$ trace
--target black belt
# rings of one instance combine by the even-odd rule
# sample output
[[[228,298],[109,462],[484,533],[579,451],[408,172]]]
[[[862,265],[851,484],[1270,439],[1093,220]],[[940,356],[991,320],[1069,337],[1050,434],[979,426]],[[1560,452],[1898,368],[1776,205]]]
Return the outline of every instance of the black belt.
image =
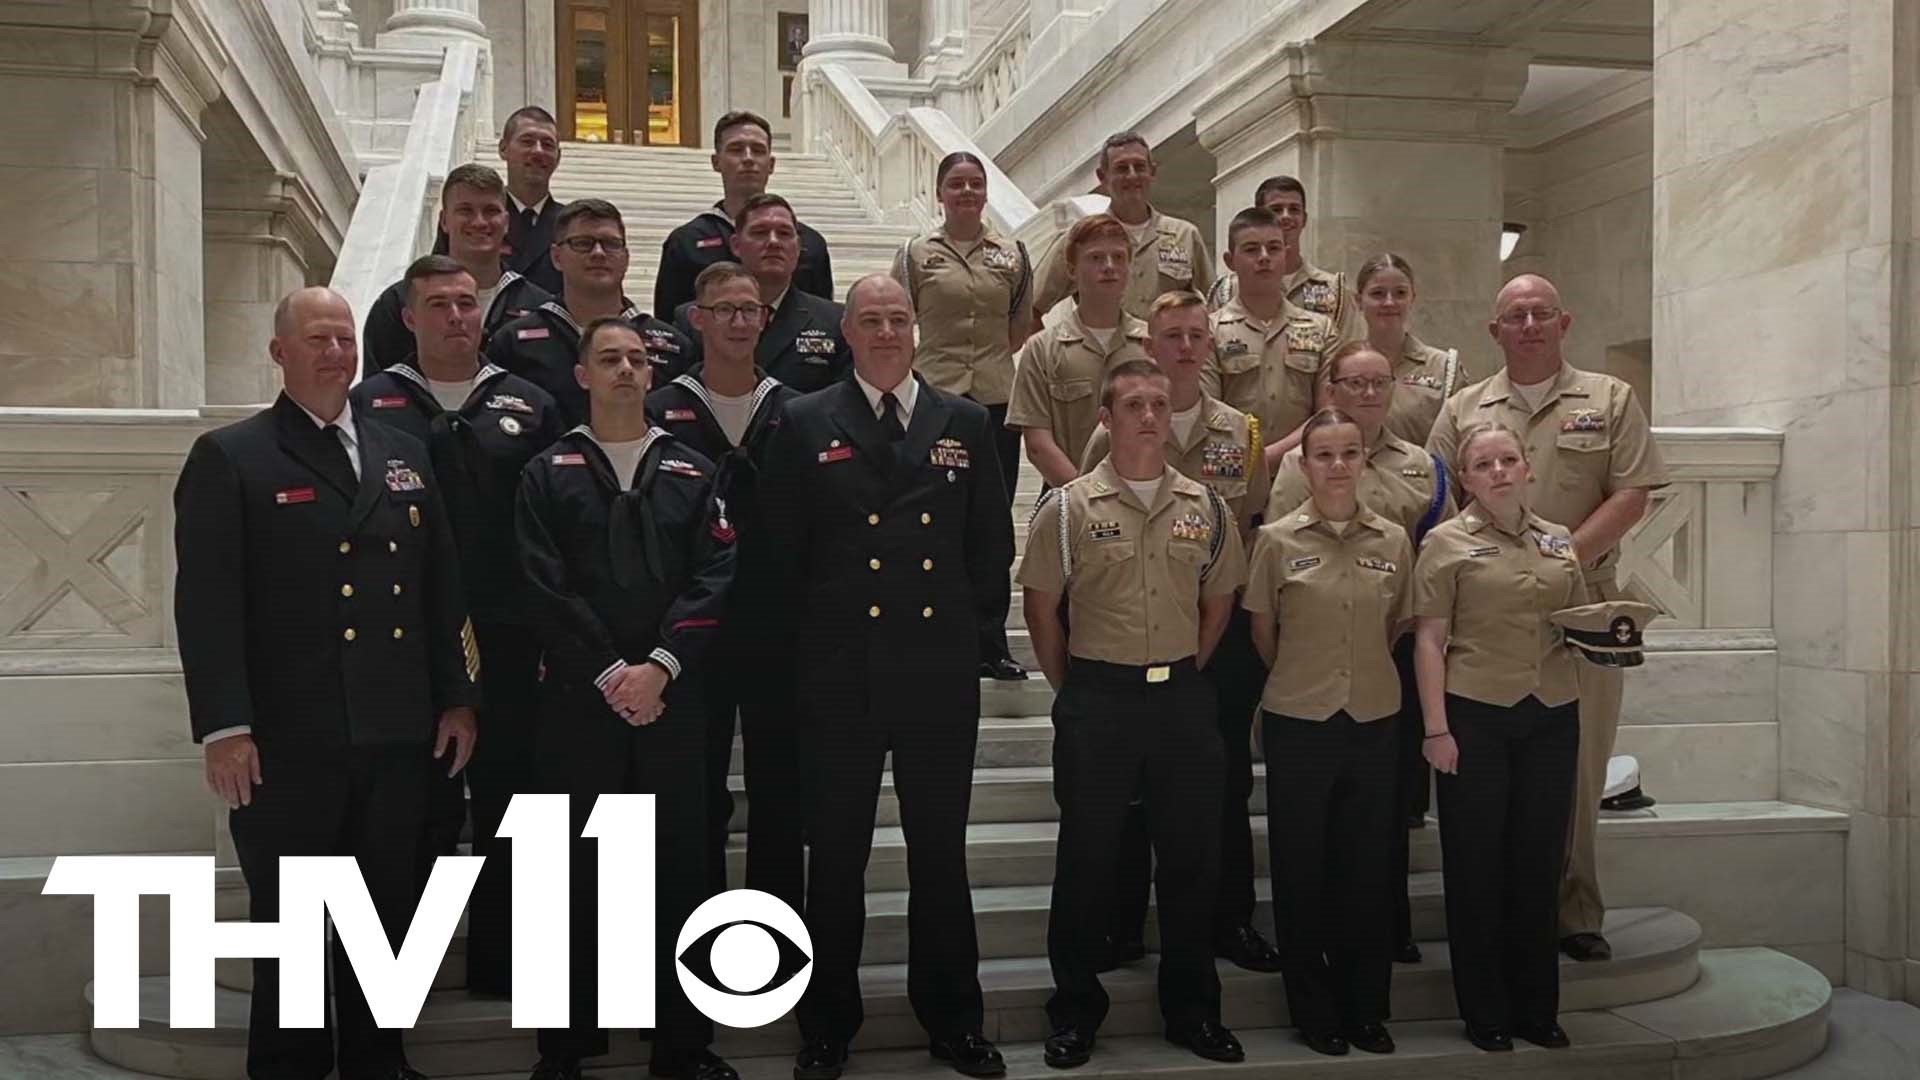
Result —
[[[1176,677],[1185,677],[1197,674],[1198,669],[1193,657],[1160,663],[1144,665],[1119,664],[1073,656],[1070,658],[1070,672],[1099,682],[1130,685],[1167,683]]]

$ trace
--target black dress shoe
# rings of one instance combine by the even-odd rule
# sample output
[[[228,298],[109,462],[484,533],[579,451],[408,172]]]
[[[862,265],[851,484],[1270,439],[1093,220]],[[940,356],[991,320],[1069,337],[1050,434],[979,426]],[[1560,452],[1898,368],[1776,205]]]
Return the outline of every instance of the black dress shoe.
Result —
[[[1395,963],[1408,964],[1417,964],[1423,961],[1423,955],[1417,943],[1409,941],[1401,944],[1395,950],[1393,959]]]
[[[1321,1030],[1302,1030],[1298,1034],[1303,1042],[1317,1053],[1328,1056],[1346,1056],[1349,1052],[1349,1045],[1346,1039],[1337,1032]]]
[[[581,1067],[577,1061],[563,1061],[543,1057],[531,1072],[529,1080],[581,1080]]]
[[[1563,1028],[1557,1023],[1549,1023],[1543,1027],[1517,1026],[1513,1034],[1522,1040],[1543,1048],[1552,1049],[1560,1049],[1569,1047],[1571,1043],[1569,1037]]]
[[[1495,1027],[1466,1024],[1466,1033],[1468,1040],[1480,1050],[1490,1052],[1508,1052],[1513,1049],[1512,1038],[1506,1030]]]
[[[1350,1028],[1345,1034],[1346,1041],[1355,1048],[1372,1054],[1390,1054],[1395,1052],[1396,1045],[1389,1031],[1382,1023],[1373,1022]]]
[[[677,1080],[740,1080],[737,1071],[722,1058],[708,1050],[704,1050],[676,1061],[649,1062],[649,1076],[673,1078]]]
[[[1006,1073],[1004,1058],[994,1045],[978,1032],[968,1032],[949,1039],[933,1039],[929,1045],[929,1053],[936,1060],[946,1062],[963,1075],[975,1077],[1000,1077]]]
[[[1168,1041],[1176,1045],[1185,1047],[1204,1059],[1221,1062],[1239,1062],[1245,1059],[1244,1049],[1230,1030],[1215,1020],[1203,1020],[1198,1024],[1183,1031],[1169,1031],[1166,1036]]]
[[[980,677],[1001,681],[1026,681],[1029,677],[1029,673],[1023,666],[1008,657],[991,660],[983,660],[980,665]]]
[[[1580,962],[1591,962],[1611,960],[1613,955],[1611,946],[1601,934],[1590,932],[1580,932],[1563,937],[1560,942],[1561,951],[1573,960]]]
[[[1072,1068],[1084,1064],[1090,1059],[1094,1044],[1094,1035],[1078,1027],[1068,1026],[1057,1030],[1044,1041],[1043,1048],[1045,1063],[1052,1068]]]
[[[1215,953],[1217,957],[1227,959],[1241,969],[1258,972],[1279,972],[1282,965],[1278,951],[1250,924],[1243,924],[1215,939]]]
[[[794,1080],[836,1080],[840,1077],[848,1062],[848,1049],[846,1043],[836,1043],[823,1040],[812,1040],[805,1044],[796,1056],[793,1072]]]

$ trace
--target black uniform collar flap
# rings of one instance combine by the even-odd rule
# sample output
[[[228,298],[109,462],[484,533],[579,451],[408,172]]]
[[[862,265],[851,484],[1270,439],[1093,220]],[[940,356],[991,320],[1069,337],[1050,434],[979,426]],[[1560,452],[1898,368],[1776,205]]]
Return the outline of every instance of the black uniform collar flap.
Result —
[[[272,407],[278,430],[278,441],[287,452],[349,499],[356,497],[358,491],[350,482],[353,477],[337,472],[337,463],[323,442],[328,437],[303,408],[282,391]],[[356,428],[363,433],[366,424],[355,414]],[[363,442],[363,475],[367,467]]]
[[[387,442],[386,429],[355,412],[356,433],[359,440],[360,476],[358,489],[349,514],[348,529],[358,528],[379,500],[379,495],[385,482],[389,454],[392,449]]]

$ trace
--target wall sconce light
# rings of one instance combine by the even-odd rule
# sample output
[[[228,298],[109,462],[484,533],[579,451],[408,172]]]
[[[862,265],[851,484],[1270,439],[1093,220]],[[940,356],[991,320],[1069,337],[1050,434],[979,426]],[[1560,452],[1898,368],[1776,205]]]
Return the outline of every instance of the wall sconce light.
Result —
[[[1527,226],[1519,223],[1507,222],[1503,226],[1500,244],[1500,258],[1502,262],[1508,260],[1515,251],[1520,240],[1527,230]]]

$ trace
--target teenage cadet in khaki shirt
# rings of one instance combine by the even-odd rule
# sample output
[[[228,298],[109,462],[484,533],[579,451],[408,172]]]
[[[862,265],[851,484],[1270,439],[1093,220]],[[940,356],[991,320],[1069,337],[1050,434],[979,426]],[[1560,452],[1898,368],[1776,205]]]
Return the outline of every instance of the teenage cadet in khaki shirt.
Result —
[[[894,261],[892,275],[908,289],[916,313],[918,338],[913,367],[936,389],[969,398],[986,407],[995,436],[1009,512],[1017,483],[1020,433],[1005,426],[1014,371],[1013,354],[1028,338],[1032,272],[1024,244],[1003,238],[981,219],[987,201],[987,178],[982,162],[973,154],[959,150],[944,157],[936,169],[936,192],[945,214],[942,228],[904,244]],[[1011,658],[1005,630],[1007,610],[1000,610],[992,625],[981,627],[982,676],[1008,681],[1024,680],[1028,673]]]
[[[1399,526],[1417,545],[1430,528],[1455,513],[1454,491],[1442,463],[1418,446],[1401,439],[1388,428],[1400,390],[1386,357],[1364,341],[1342,344],[1327,365],[1329,404],[1356,420],[1367,452],[1357,486],[1362,503]],[[1414,686],[1412,638],[1407,635],[1395,644],[1394,657],[1402,691],[1395,787],[1400,827],[1394,830],[1392,840],[1393,877],[1392,942],[1394,959],[1403,963],[1419,963],[1422,954],[1412,937],[1409,891],[1410,847],[1407,829],[1424,827],[1430,785],[1429,770],[1421,752],[1419,705]],[[1265,517],[1270,522],[1280,521],[1310,494],[1298,448],[1288,452],[1276,474]]]
[[[1505,354],[1504,370],[1455,394],[1443,407],[1428,440],[1428,449],[1445,459],[1454,456],[1461,430],[1479,422],[1500,421],[1520,432],[1533,467],[1527,493],[1533,511],[1572,530],[1574,546],[1596,600],[1625,599],[1616,579],[1618,541],[1645,515],[1650,491],[1670,482],[1643,409],[1627,383],[1610,376],[1575,369],[1562,360],[1562,342],[1573,321],[1550,280],[1522,274],[1499,292],[1489,330]],[[1580,762],[1566,877],[1562,884],[1559,917],[1562,951],[1579,961],[1610,959],[1611,948],[1600,932],[1605,909],[1593,859],[1598,809],[1619,720],[1623,679],[1620,669],[1580,664]]]
[[[1357,480],[1368,470],[1362,427],[1345,413],[1329,408],[1306,423],[1301,447],[1311,498],[1261,528],[1254,544],[1245,599],[1255,645],[1270,670],[1261,701],[1263,740],[1268,766],[1269,845],[1275,917],[1290,1017],[1305,1043],[1320,1054],[1343,1055],[1351,1045],[1372,1053],[1391,1053],[1396,1047],[1386,1028],[1392,975],[1390,939],[1381,932],[1389,915],[1390,839],[1396,830],[1394,779],[1400,688],[1390,646],[1410,622],[1413,548],[1404,529],[1360,502]]]
[[[1159,871],[1157,882],[1161,953],[1158,994],[1168,1040],[1210,1060],[1240,1061],[1245,1051],[1220,1021],[1220,985],[1209,943],[1218,858],[1219,783],[1224,760],[1209,682],[1199,675],[1225,628],[1245,568],[1239,530],[1219,494],[1168,467],[1163,448],[1171,413],[1169,381],[1149,360],[1122,364],[1106,377],[1099,416],[1112,434],[1112,455],[1087,475],[1044,497],[1036,510],[1019,579],[1037,656],[1055,693],[1055,796],[1062,810],[1047,944],[1056,989],[1046,1008],[1055,1032],[1043,1044],[1047,1064],[1065,1068],[1087,1062],[1109,1003],[1097,974],[1106,953],[1104,930],[1113,877],[1112,857],[1131,798],[1143,790]],[[1063,594],[1072,606],[1071,632],[1059,617]]]
[[[1107,213],[1124,225],[1132,258],[1122,305],[1133,318],[1145,319],[1154,300],[1164,292],[1188,289],[1204,293],[1213,281],[1212,265],[1201,234],[1191,222],[1159,213],[1149,201],[1158,166],[1144,137],[1130,130],[1108,137],[1102,148],[1095,174],[1110,201]],[[1074,258],[1063,240],[1057,239],[1040,260],[1033,302],[1035,319],[1041,319],[1076,290]]]
[[[1454,391],[1475,381],[1455,349],[1440,349],[1425,344],[1411,333],[1410,326],[1416,295],[1413,270],[1402,256],[1389,252],[1372,257],[1362,264],[1357,274],[1358,306],[1365,321],[1366,340],[1376,351],[1392,360],[1392,373],[1398,383],[1386,425],[1397,437],[1423,445],[1443,404]]]
[[[1079,303],[1025,342],[1015,374],[1005,426],[1021,431],[1028,459],[1051,487],[1060,487],[1080,474],[1076,464],[1099,421],[1098,393],[1108,372],[1122,362],[1146,359],[1147,324],[1121,310],[1121,298],[1127,284],[1130,254],[1124,225],[1103,213],[1077,221],[1064,240],[1065,257],[1072,267]]]
[[[1213,355],[1213,338],[1203,298],[1191,291],[1178,291],[1156,299],[1149,320],[1149,353],[1169,379],[1171,417],[1165,437],[1165,456],[1175,470],[1212,488],[1227,504],[1240,526],[1243,544],[1250,543],[1268,488],[1258,420],[1202,393],[1199,382],[1207,359]],[[1214,953],[1247,970],[1279,971],[1279,955],[1254,927],[1254,866],[1248,804],[1252,788],[1250,729],[1267,668],[1254,652],[1244,613],[1236,609],[1220,646],[1205,671],[1216,692],[1218,722],[1227,758],[1221,828],[1220,878],[1213,911]],[[1142,940],[1151,870],[1144,822],[1136,811],[1130,816],[1117,859],[1119,867],[1112,934],[1122,957],[1130,943]],[[1082,463],[1082,473],[1090,471],[1109,454],[1110,436],[1103,426],[1092,436]]]
[[[1358,338],[1360,330],[1354,300],[1348,290],[1344,273],[1317,268],[1306,261],[1300,247],[1308,216],[1304,186],[1294,177],[1282,175],[1267,178],[1256,188],[1254,206],[1272,211],[1277,217],[1288,242],[1281,266],[1287,298],[1297,306],[1330,318],[1342,341]],[[1208,306],[1217,311],[1237,294],[1239,282],[1237,273],[1230,272],[1217,281],[1208,293]]]
[[[1266,436],[1269,467],[1277,466],[1281,455],[1298,444],[1299,427],[1313,410],[1315,386],[1322,365],[1338,342],[1331,320],[1295,306],[1286,298],[1281,263],[1287,240],[1272,212],[1253,207],[1236,214],[1229,227],[1229,264],[1238,272],[1240,292],[1213,316],[1218,356],[1203,385],[1208,392],[1259,418]]]
[[[1422,548],[1415,571],[1416,669],[1423,711],[1427,757],[1437,771],[1448,936],[1454,989],[1469,1040],[1485,1051],[1511,1050],[1514,1035],[1548,1049],[1569,1045],[1557,1021],[1559,990],[1554,919],[1579,742],[1577,664],[1550,616],[1554,611],[1587,603],[1587,591],[1571,534],[1528,508],[1531,474],[1523,438],[1504,425],[1481,423],[1463,431],[1453,465],[1472,500],[1462,514],[1434,528]]]

